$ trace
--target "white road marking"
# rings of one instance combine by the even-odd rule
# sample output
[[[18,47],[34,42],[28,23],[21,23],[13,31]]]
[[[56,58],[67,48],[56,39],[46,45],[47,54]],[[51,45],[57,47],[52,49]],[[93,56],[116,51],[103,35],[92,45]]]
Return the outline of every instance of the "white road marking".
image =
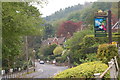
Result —
[[[43,72],[43,69],[39,69],[37,70]]]

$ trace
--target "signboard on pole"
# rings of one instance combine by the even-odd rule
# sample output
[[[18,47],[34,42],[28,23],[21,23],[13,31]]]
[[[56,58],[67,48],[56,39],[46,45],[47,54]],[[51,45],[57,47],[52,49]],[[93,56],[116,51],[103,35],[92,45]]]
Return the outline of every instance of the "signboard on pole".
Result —
[[[106,37],[107,35],[106,31],[107,33],[107,16],[106,15],[102,15],[103,12],[101,10],[100,15],[98,12],[94,18],[94,27],[95,37]],[[105,12],[104,11],[104,13],[105,13]]]

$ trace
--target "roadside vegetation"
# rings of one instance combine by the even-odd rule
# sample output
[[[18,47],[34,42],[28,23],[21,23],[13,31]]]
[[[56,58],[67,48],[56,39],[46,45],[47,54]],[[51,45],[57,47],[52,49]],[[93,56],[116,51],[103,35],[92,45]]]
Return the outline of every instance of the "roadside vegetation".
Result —
[[[116,3],[102,2],[87,3],[84,5],[77,5],[58,11],[54,14],[45,18],[41,18],[41,15],[36,7],[33,6],[28,3],[19,3],[15,2],[11,3],[7,2],[6,3],[2,3],[2,8],[3,6],[2,13],[2,22],[3,20],[2,27],[3,42],[2,53],[2,62],[3,69],[8,70],[11,68],[21,67],[22,69],[26,69],[28,64],[30,65],[28,66],[33,66],[32,60],[34,55],[36,59],[38,59],[46,61],[51,61],[56,60],[56,62],[60,64],[63,63],[67,64],[67,66],[74,67],[69,69],[68,69],[54,76],[54,78],[94,78],[93,74],[96,73],[101,73],[105,71],[108,67],[106,63],[110,61],[110,59],[117,55],[117,60],[119,61],[120,59],[118,55],[117,48],[115,45],[108,44],[108,37],[94,37],[94,30],[93,32],[94,24],[94,12],[95,12],[101,9],[102,10],[106,11],[109,9],[113,10],[112,11],[112,22],[114,25],[117,20],[118,22],[117,16],[118,18],[118,13],[116,7],[118,7]],[[65,41],[61,44],[55,43],[50,43],[50,42],[45,45],[42,43],[44,42],[51,38],[54,38],[54,42],[57,37],[65,37]],[[26,44],[28,45],[29,62],[27,62],[26,57],[25,51]],[[113,36],[113,41],[118,41],[119,36]],[[109,78],[109,72],[103,77],[108,78]],[[25,36],[27,36],[28,41],[29,42],[25,43]],[[36,51],[33,55],[33,49]],[[120,67],[120,61],[118,64],[119,64]]]
[[[101,62],[97,61],[93,62],[90,62],[84,63],[76,67],[65,70],[66,71],[61,72],[55,76],[53,77],[56,78],[94,78],[96,77],[92,74],[97,73],[101,73],[105,71],[108,67],[107,65]],[[107,78],[111,77],[109,76],[109,72],[103,77]]]

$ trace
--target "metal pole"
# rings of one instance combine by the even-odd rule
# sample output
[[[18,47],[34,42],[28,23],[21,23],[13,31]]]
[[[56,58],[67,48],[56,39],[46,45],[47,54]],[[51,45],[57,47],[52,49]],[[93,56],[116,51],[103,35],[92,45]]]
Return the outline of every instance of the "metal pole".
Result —
[[[109,10],[108,13],[108,33],[109,43],[113,42],[112,41],[112,35],[111,22],[111,10]]]

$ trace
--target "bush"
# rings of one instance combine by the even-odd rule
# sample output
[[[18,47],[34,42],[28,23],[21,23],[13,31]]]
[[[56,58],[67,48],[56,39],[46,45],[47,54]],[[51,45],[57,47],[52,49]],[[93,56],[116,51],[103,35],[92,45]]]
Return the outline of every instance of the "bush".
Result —
[[[64,71],[59,73],[60,74],[55,75],[54,78],[94,78],[94,73],[102,73],[109,67],[107,65],[99,61],[94,61],[96,62],[92,62],[84,63],[76,67],[68,69]],[[107,72],[104,77],[107,78],[111,77],[109,76],[109,72]]]
[[[114,56],[118,56],[118,50],[116,46],[111,44],[101,44],[103,45],[99,45],[97,53],[97,57],[103,62],[108,63]]]
[[[88,53],[90,54],[86,54],[86,59],[85,60],[81,59],[79,61],[83,63],[88,62],[98,61],[100,60],[96,57],[96,53]]]
[[[56,61],[59,63],[64,63],[66,59],[65,59],[62,57],[56,57]]]
[[[96,45],[97,46],[100,44],[109,43],[109,41],[108,37],[94,37],[94,35],[87,35],[83,38],[83,42],[86,47],[92,47]],[[112,39],[114,41],[118,41],[118,40],[120,37],[118,36],[113,36]]]
[[[73,37],[67,40],[67,42],[65,42],[66,47],[64,48],[66,48],[71,51],[68,51],[69,55],[68,55],[70,58],[70,63],[76,65],[86,62],[97,60],[98,61],[97,57],[90,53],[96,53],[97,55],[97,50],[99,45],[102,44],[109,43],[109,41],[108,37],[94,37],[94,35],[87,35],[89,34],[93,33],[92,32],[88,30],[86,30],[84,31],[76,32]],[[113,34],[112,40],[114,41],[118,41],[118,40],[120,37],[120,36],[114,35]],[[90,58],[89,55],[92,55]]]
[[[56,55],[62,54],[63,48],[60,46],[59,46],[55,48],[53,52],[55,56]]]

